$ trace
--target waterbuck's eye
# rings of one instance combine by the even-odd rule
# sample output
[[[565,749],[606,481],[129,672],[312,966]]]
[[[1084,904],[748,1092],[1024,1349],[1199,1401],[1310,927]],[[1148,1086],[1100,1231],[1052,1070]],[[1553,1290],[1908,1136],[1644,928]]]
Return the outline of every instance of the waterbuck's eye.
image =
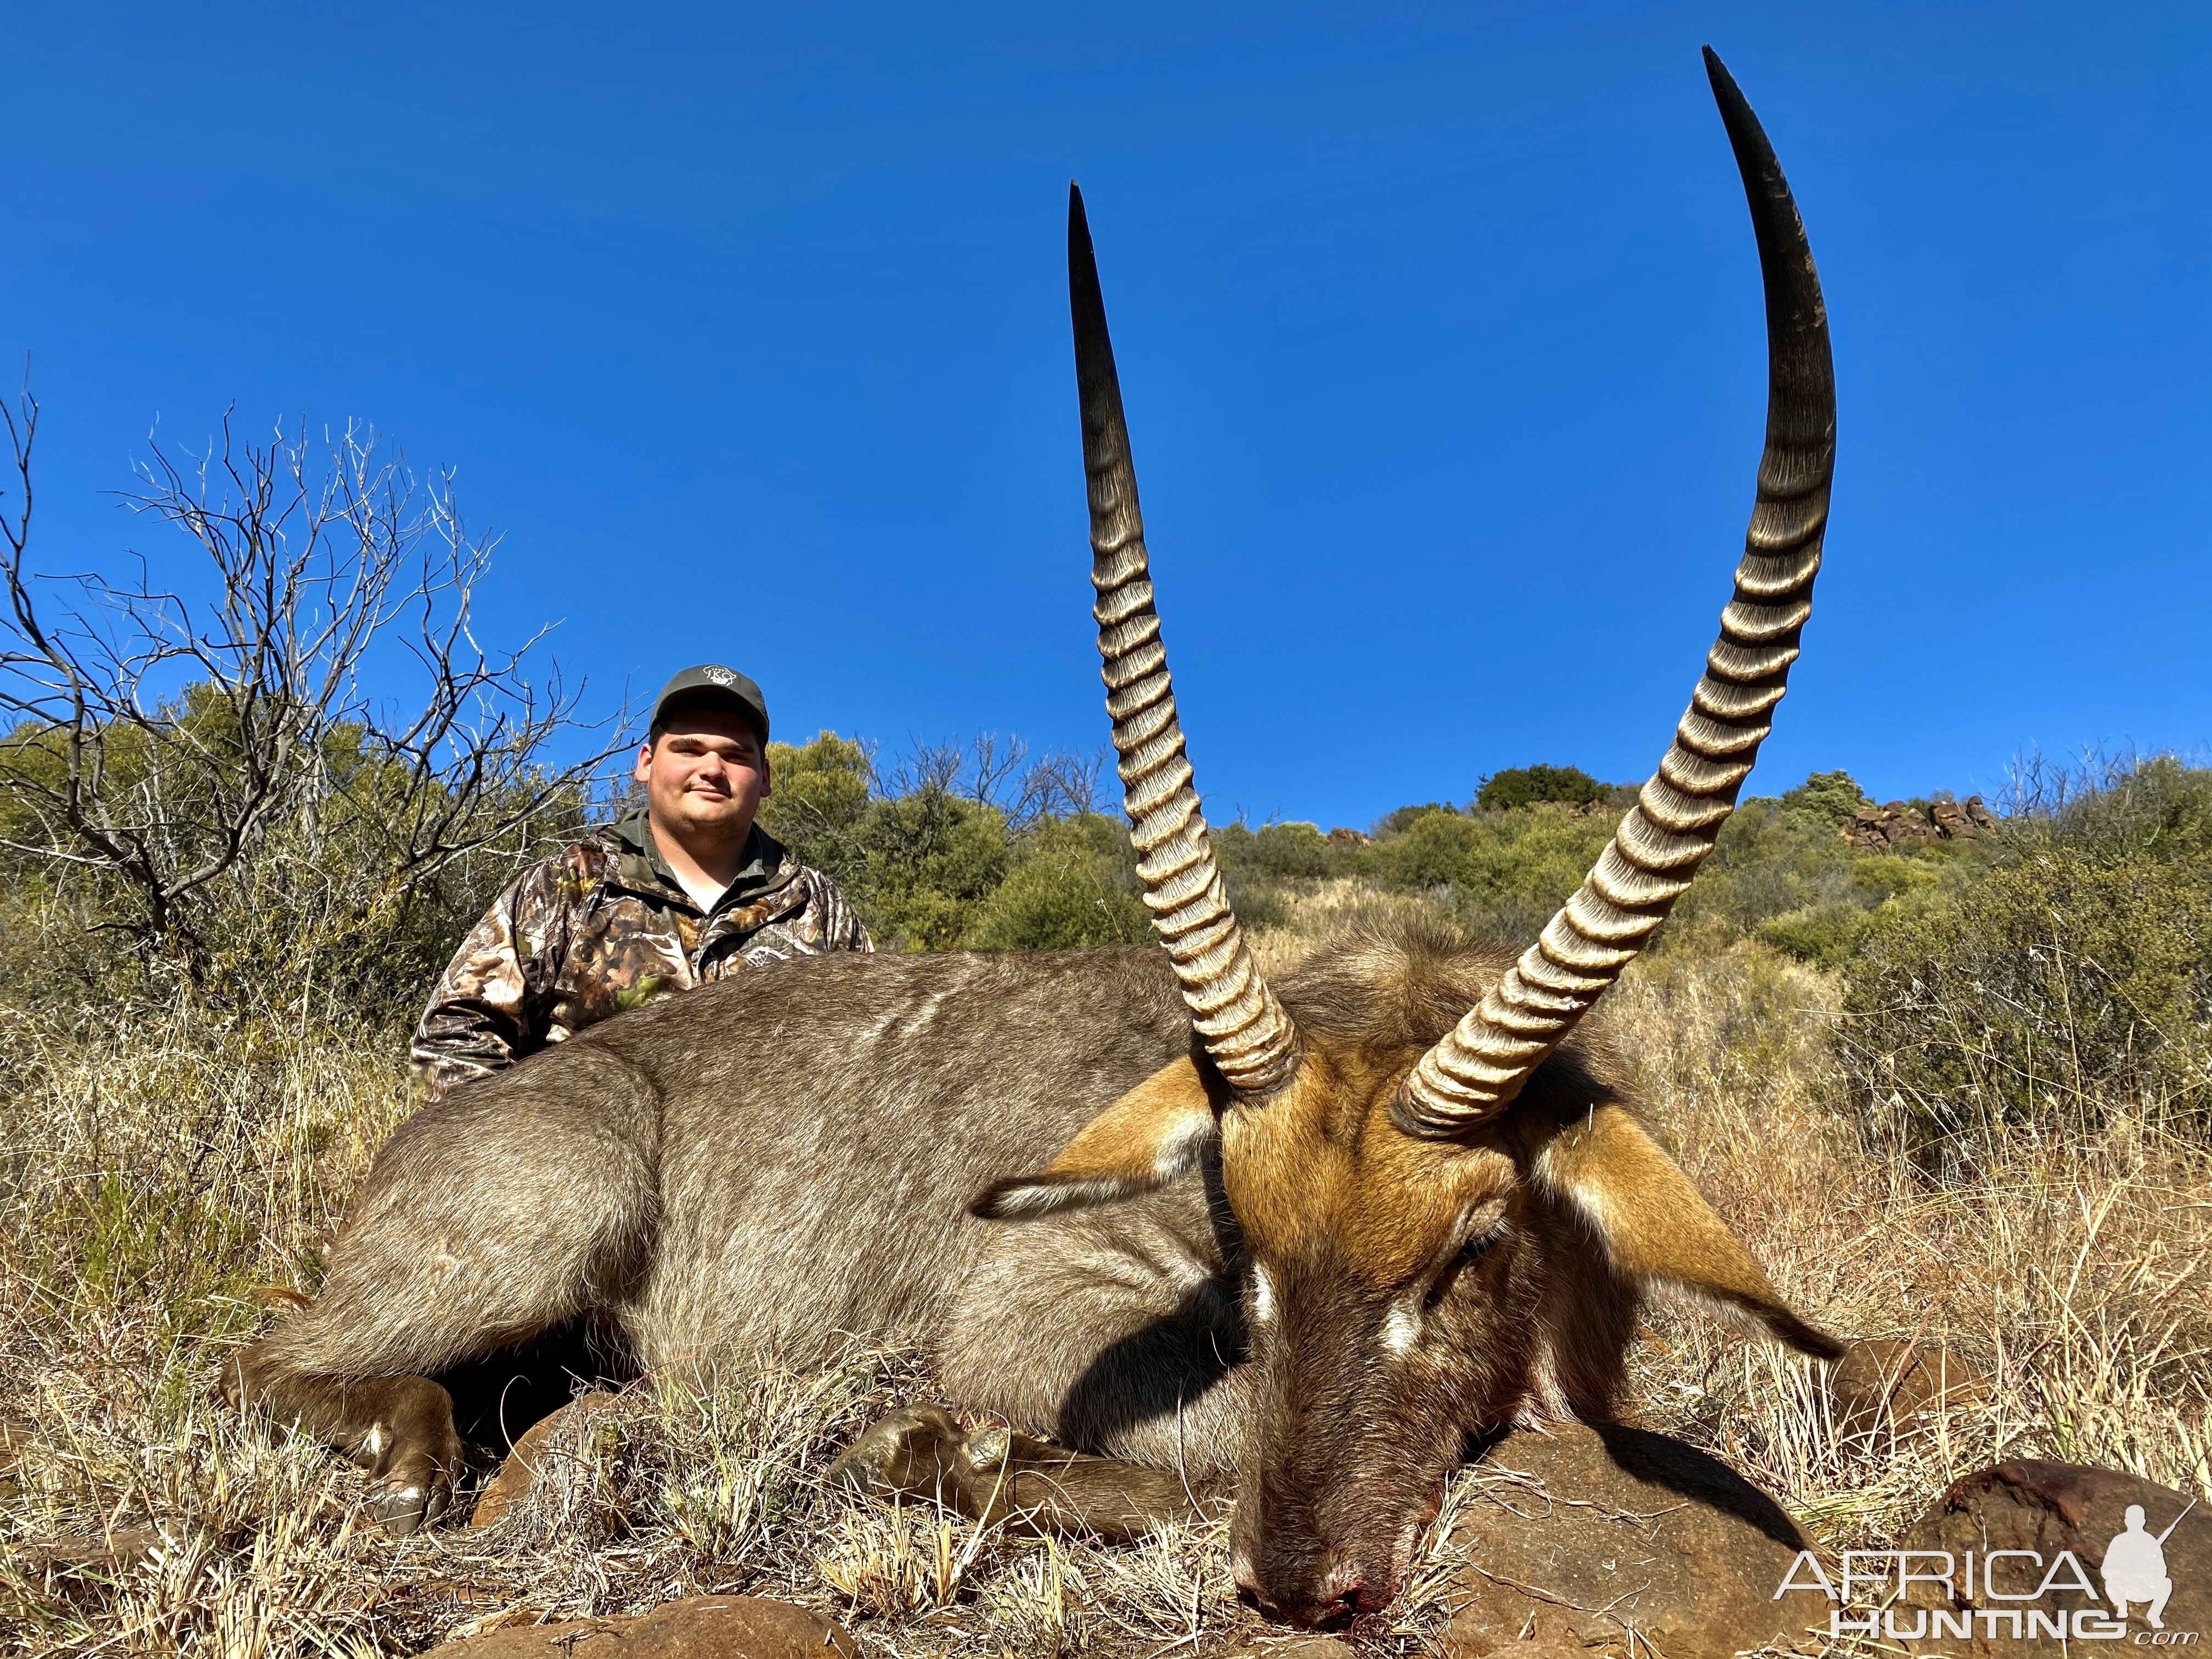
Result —
[[[1424,1310],[1433,1310],[1447,1293],[1461,1272],[1486,1255],[1501,1241],[1505,1233],[1503,1226],[1490,1228],[1468,1239],[1433,1280],[1424,1297]]]

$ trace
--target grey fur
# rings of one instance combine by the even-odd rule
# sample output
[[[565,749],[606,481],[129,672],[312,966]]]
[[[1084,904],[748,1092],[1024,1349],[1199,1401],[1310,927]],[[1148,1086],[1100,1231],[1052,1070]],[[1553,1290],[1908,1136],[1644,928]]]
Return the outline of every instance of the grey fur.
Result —
[[[1196,1356],[1163,1373],[1137,1334],[1197,1297],[1234,1347],[1237,1319],[1216,1221],[1196,1181],[1106,1209],[1010,1225],[971,1218],[965,1201],[994,1176],[1039,1167],[1097,1110],[1192,1047],[1188,1017],[1161,952],[1131,949],[1024,954],[821,957],[711,986],[608,1023],[428,1107],[403,1126],[376,1160],[333,1245],[322,1294],[253,1351],[258,1394],[292,1379],[356,1379],[431,1373],[588,1308],[611,1312],[646,1368],[728,1374],[764,1352],[806,1364],[860,1340],[924,1348],[957,1398],[1103,1453],[1173,1462],[1176,1395],[1192,1400],[1219,1376]],[[1119,1331],[1145,1348],[1107,1368],[1146,1378],[1143,1400],[1100,1397],[1101,1336]],[[1225,1425],[1203,1439],[1207,1468],[1234,1458]],[[1034,1317],[1010,1329],[1008,1303],[1033,1304]]]

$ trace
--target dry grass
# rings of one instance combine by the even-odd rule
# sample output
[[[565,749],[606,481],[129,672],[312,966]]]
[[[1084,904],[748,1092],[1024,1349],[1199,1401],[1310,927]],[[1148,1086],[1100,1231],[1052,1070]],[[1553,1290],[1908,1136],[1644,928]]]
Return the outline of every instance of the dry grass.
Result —
[[[1618,1011],[1644,1066],[1647,1096],[1698,1185],[1745,1236],[1780,1288],[1820,1322],[1845,1337],[1894,1336],[1951,1350],[1988,1376],[1982,1395],[1904,1443],[1838,1437],[1812,1368],[1695,1316],[1664,1312],[1637,1358],[1650,1421],[1703,1443],[1782,1498],[1818,1534],[1840,1546],[1893,1538],[1953,1478],[2005,1457],[2036,1456],[2125,1469],[2191,1492],[2212,1496],[2212,1421],[2205,1362],[2212,1352],[2212,1156],[2117,1109],[2075,1115],[2104,1127],[2065,1136],[1979,1125],[1964,1157],[1942,1161],[1979,1171],[1969,1182],[1940,1183],[1910,1153],[1906,1124],[1843,1118],[1826,1103],[1844,1097],[1827,1039],[1832,984],[1755,945],[1740,945],[1714,960],[1658,960],[1622,988]]]
[[[1233,1601],[1219,1525],[1178,1528],[1115,1551],[981,1532],[958,1516],[852,1500],[823,1486],[826,1463],[862,1422],[927,1383],[900,1355],[862,1355],[822,1374],[775,1374],[715,1396],[641,1387],[571,1431],[536,1493],[498,1528],[389,1540],[366,1520],[364,1478],[315,1448],[275,1440],[207,1403],[219,1354],[258,1323],[257,1285],[313,1278],[319,1248],[375,1146],[409,1107],[397,1060],[371,1040],[316,1024],[213,1026],[174,1010],[115,1034],[11,1016],[0,1106],[0,1389],[15,1465],[0,1474],[0,1653],[404,1654],[496,1622],[632,1610],[691,1591],[759,1591],[819,1607],[890,1654],[1217,1654],[1265,1634]],[[1701,1443],[1770,1489],[1837,1545],[1892,1534],[1954,1476],[2002,1455],[2034,1454],[2127,1468],[2194,1492],[2211,1492],[2203,1364],[2212,1330],[2203,1266],[2212,1246],[2208,1158],[2114,1115],[2094,1140],[1986,1138],[1971,1188],[1932,1183],[1887,1125],[1838,1118],[1821,979],[1752,946],[1705,962],[1656,962],[1618,994],[1657,1115],[1696,1178],[1802,1306],[1838,1331],[1943,1342],[1994,1376],[1987,1397],[1900,1446],[1839,1441],[1809,1370],[1689,1314],[1660,1311],[1638,1361],[1647,1420]],[[1370,1652],[1433,1651],[1454,1562],[1436,1546]],[[39,1565],[31,1545],[137,1537],[153,1556],[79,1570]],[[1304,933],[1372,902],[1350,890],[1321,896],[1268,954],[1290,960]]]

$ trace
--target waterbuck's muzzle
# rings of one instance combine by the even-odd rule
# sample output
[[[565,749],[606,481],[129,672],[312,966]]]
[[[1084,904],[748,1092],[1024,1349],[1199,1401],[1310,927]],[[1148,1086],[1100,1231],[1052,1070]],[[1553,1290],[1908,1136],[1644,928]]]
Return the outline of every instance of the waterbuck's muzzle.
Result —
[[[1253,1419],[1232,1531],[1232,1559],[1241,1595],[1267,1613],[1304,1626],[1337,1622],[1386,1607],[1403,1584],[1419,1534],[1437,1510],[1446,1478],[1460,1463],[1468,1432],[1514,1413],[1530,1367],[1536,1277],[1524,1270],[1509,1158],[1474,1151],[1455,1176],[1437,1182],[1440,1201],[1398,1234],[1415,1266],[1410,1275],[1391,1271],[1376,1251],[1349,1248],[1376,1218],[1340,1186],[1332,1225],[1301,1249],[1285,1250],[1279,1236],[1255,1239],[1256,1296],[1250,1314]]]
[[[1340,1468],[1273,1467],[1255,1473],[1241,1488],[1231,1533],[1231,1568],[1240,1598],[1268,1617],[1307,1628],[1337,1626],[1389,1606],[1405,1583],[1417,1541],[1439,1509],[1449,1467],[1456,1463],[1461,1436],[1454,1431],[1449,1453],[1410,1458],[1411,1445],[1395,1446],[1390,1455],[1348,1481]]]

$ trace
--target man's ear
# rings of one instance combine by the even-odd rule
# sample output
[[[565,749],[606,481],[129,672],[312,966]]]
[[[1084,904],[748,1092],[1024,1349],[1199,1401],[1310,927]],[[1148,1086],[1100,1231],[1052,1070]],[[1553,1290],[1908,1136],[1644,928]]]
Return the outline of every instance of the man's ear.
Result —
[[[1162,1069],[1108,1107],[1083,1128],[1042,1172],[996,1181],[970,1200],[969,1212],[986,1220],[1030,1218],[1127,1199],[1156,1189],[1193,1170],[1218,1135],[1216,1109],[1196,1063],[1185,1057]]]
[[[653,742],[649,738],[640,746],[633,771],[633,777],[635,781],[644,782],[648,781],[649,769],[653,751]]]
[[[1778,1340],[1814,1357],[1832,1361],[1844,1352],[1841,1343],[1806,1322],[1784,1301],[1735,1233],[1714,1212],[1688,1178],[1623,1107],[1605,1103],[1558,1132],[1536,1158],[1538,1180],[1568,1202],[1593,1229],[1615,1269],[1638,1280],[1670,1285],[1731,1314],[1751,1318]]]

